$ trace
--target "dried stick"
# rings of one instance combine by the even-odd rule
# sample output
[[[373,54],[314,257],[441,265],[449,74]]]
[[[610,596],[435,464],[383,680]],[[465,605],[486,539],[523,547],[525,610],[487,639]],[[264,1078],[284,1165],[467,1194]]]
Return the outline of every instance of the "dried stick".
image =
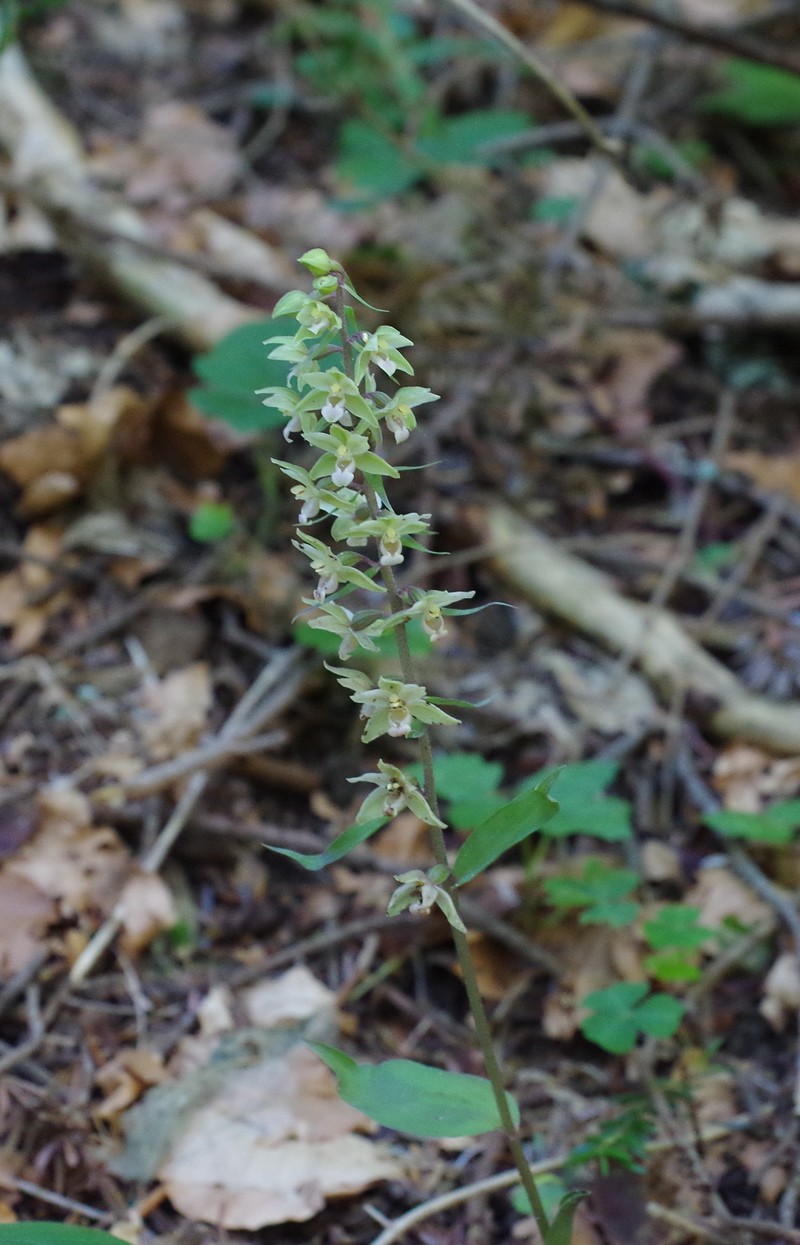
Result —
[[[726,54],[743,58],[791,73],[800,74],[800,56],[790,49],[758,39],[729,27],[701,26],[686,21],[676,16],[674,10],[655,2],[646,8],[632,0],[578,0],[585,6],[609,15],[633,19],[661,29],[685,41],[701,45]]]
[[[297,683],[288,676],[300,664],[298,650],[290,649],[278,655],[266,664],[253,684],[243,695],[219,733],[218,740],[220,747],[245,737],[268,717],[277,714],[296,693]],[[160,868],[169,853],[210,780],[211,771],[196,771],[189,780],[171,815],[140,862],[140,867],[147,872],[155,872]],[[79,984],[90,973],[100,957],[111,945],[124,922],[126,909],[120,899],[71,967],[69,979],[71,985]]]
[[[411,1209],[393,1221],[372,1241],[371,1245],[391,1245],[418,1224],[434,1215],[476,1197],[485,1196],[510,1188],[519,1183],[519,1172],[515,1169],[510,1169],[471,1183],[435,1197]],[[713,1125],[702,1131],[700,1139],[706,1144],[725,1138],[748,1122],[737,1119],[726,1125]],[[530,1172],[535,1178],[561,1169],[569,1162],[569,1154],[563,1154],[530,1165]],[[651,1142],[645,1147],[648,1154],[662,1153],[674,1149],[679,1144],[679,1140],[668,1139]]]
[[[58,231],[65,250],[96,271],[101,278],[149,316],[164,317],[176,334],[195,349],[207,349],[232,329],[264,314],[223,294],[212,282],[186,265],[144,254],[137,243],[153,241],[142,217],[122,201],[100,191],[89,176],[79,136],[52,105],[37,84],[18,45],[12,44],[0,54],[0,145],[11,157],[14,182],[46,213]]]
[[[654,612],[645,625],[647,606],[627,599],[618,593],[607,576],[564,550],[499,500],[475,516],[477,524],[493,546],[488,565],[520,594],[620,653],[637,648],[637,661],[643,672],[667,698],[683,688],[694,711],[716,735],[748,742],[774,752],[794,754],[800,752],[800,705],[777,703],[748,691],[737,677],[688,636],[677,620],[665,609]]]
[[[585,135],[598,150],[617,164],[621,164],[618,144],[612,139],[606,137],[590,115],[571,92],[565,87],[536,54],[493,17],[472,0],[446,0],[452,7],[458,10],[474,24],[482,28],[505,47],[530,70],[533,75],[559,102],[578,124]]]

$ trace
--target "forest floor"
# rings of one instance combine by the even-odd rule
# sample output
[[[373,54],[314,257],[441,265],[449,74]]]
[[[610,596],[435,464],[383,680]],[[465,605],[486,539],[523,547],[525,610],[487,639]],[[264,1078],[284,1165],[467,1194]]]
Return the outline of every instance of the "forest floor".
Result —
[[[274,429],[258,432],[260,343],[277,297],[306,279],[295,258],[316,245],[343,260],[361,293],[412,340],[416,382],[442,395],[398,454],[397,507],[432,514],[436,547],[409,553],[403,581],[509,603],[451,621],[445,641],[419,657],[425,686],[474,705],[435,740],[451,847],[522,783],[549,766],[575,765],[576,797],[559,830],[505,856],[466,892],[471,941],[531,1159],[562,1186],[590,1189],[576,1221],[574,1245],[800,1242],[800,913],[800,709],[800,244],[799,115],[762,120],[743,104],[709,106],[726,56],[715,35],[733,28],[785,60],[800,36],[797,14],[691,1],[685,22],[711,32],[710,44],[579,5],[490,6],[626,144],[623,177],[514,60],[482,44],[418,73],[426,41],[465,38],[465,24],[446,6],[403,6],[397,82],[423,83],[441,118],[519,108],[537,120],[485,158],[428,155],[409,172],[388,137],[384,154],[343,122],[374,115],[381,78],[351,35],[354,19],[383,32],[380,1],[313,6],[210,0],[75,1],[42,12],[0,58],[0,717],[0,1222],[47,1218],[108,1228],[133,1245],[366,1245],[416,1206],[426,1209],[396,1237],[433,1245],[536,1239],[534,1223],[511,1201],[508,1157],[496,1135],[434,1142],[372,1129],[332,1095],[330,1078],[300,1039],[314,1033],[367,1061],[404,1057],[463,1072],[482,1072],[444,918],[385,915],[396,873],[428,863],[424,826],[408,812],[346,859],[313,873],[263,846],[317,854],[353,820],[364,790],[347,784],[378,759],[302,618],[307,569],[292,547],[294,512],[270,456],[291,454]],[[586,997],[623,981],[680,999],[684,1021],[672,1037],[643,1034],[615,1053],[585,1036]],[[326,93],[311,76],[340,37],[351,84]],[[667,911],[679,935],[660,944],[644,929]],[[241,359],[215,347],[238,324]],[[396,763],[414,762],[413,747],[393,740]]]

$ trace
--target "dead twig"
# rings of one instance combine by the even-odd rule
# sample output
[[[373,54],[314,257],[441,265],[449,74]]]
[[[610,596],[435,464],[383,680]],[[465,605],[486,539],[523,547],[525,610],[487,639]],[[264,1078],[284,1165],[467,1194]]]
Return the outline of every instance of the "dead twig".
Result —
[[[654,611],[643,635],[643,616],[648,607],[623,597],[604,574],[569,554],[503,503],[495,500],[475,520],[475,527],[483,529],[494,549],[488,563],[496,574],[521,594],[619,653],[638,646],[637,662],[644,673],[668,699],[675,687],[686,689],[688,708],[715,733],[724,738],[734,738],[775,752],[794,754],[800,752],[800,706],[775,702],[750,692],[739,679],[691,638],[667,610]]]
[[[582,5],[608,15],[633,19],[658,28],[687,42],[701,45],[726,54],[746,59],[791,73],[800,74],[800,57],[790,49],[755,38],[734,28],[721,26],[702,26],[686,21],[675,15],[675,11],[657,4],[652,4],[645,8],[633,0],[579,0]]]
[[[291,649],[277,655],[265,665],[253,685],[244,693],[217,737],[220,747],[245,737],[281,710],[297,693],[297,683],[290,677],[300,664],[299,650]],[[160,869],[210,780],[210,770],[194,772],[167,822],[140,862],[141,870],[155,872]],[[102,955],[111,945],[124,922],[125,912],[123,902],[119,901],[73,964],[69,979],[72,985],[81,983]]]

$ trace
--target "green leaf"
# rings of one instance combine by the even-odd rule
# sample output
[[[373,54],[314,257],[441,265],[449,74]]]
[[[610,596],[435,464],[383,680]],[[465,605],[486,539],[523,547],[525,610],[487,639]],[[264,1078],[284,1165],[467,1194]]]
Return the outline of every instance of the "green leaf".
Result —
[[[592,992],[583,999],[583,1005],[591,1009],[591,1015],[582,1022],[581,1029],[585,1036],[609,1052],[617,1054],[626,1053],[633,1049],[640,1031],[655,1037],[670,1037],[677,1029],[684,1013],[684,1006],[669,994],[648,994],[648,985],[643,982],[621,982],[604,989]]]
[[[232,508],[228,503],[212,502],[205,502],[198,506],[191,516],[189,524],[189,533],[192,539],[200,543],[213,544],[223,540],[232,533],[236,525],[236,518]]]
[[[552,1173],[546,1173],[536,1177],[534,1182],[548,1219],[555,1217],[562,1201],[569,1191],[563,1181],[556,1175]],[[533,1212],[527,1193],[522,1185],[516,1185],[511,1193],[510,1198],[513,1207],[520,1215],[531,1216]]]
[[[40,1221],[35,1223],[4,1224],[0,1226],[0,1245],[102,1245],[120,1241],[121,1239],[99,1230],[58,1223]]]
[[[452,117],[436,118],[425,135],[417,141],[417,148],[426,158],[440,164],[454,163],[490,166],[499,157],[489,149],[492,143],[518,134],[530,128],[528,115],[520,110],[476,109]]]
[[[559,838],[578,833],[588,834],[606,841],[618,841],[630,838],[632,833],[629,801],[604,795],[605,789],[615,778],[619,768],[617,762],[599,761],[586,761],[544,770],[527,782],[525,786],[540,784],[545,777],[553,777],[552,796],[559,804],[559,812],[550,820],[544,833],[549,837]]]
[[[579,204],[580,200],[573,196],[544,196],[535,203],[531,213],[531,218],[535,221],[547,224],[566,224],[574,214]]]
[[[585,862],[582,877],[558,876],[545,880],[543,884],[549,900],[555,907],[588,907],[579,918],[580,923],[605,923],[617,927],[621,927],[631,922],[638,914],[638,905],[632,901],[624,901],[624,897],[638,885],[639,875],[633,870],[613,868],[601,860],[591,858]]]
[[[324,1044],[309,1041],[310,1046],[336,1075],[341,1098],[383,1126],[419,1137],[442,1137],[471,1136],[501,1127],[499,1112],[490,1081],[477,1076],[446,1071],[408,1060],[391,1060],[375,1065],[361,1065],[344,1053]],[[519,1109],[510,1095],[505,1095],[515,1123],[519,1121]]]
[[[339,139],[339,153],[335,166],[335,172],[338,180],[347,184],[357,191],[365,192],[373,198],[388,198],[400,193],[416,183],[423,174],[419,164],[404,154],[394,139],[386,136],[362,120],[352,118],[341,127]]]
[[[703,819],[706,824],[719,833],[727,837],[778,846],[791,843],[800,824],[800,800],[795,799],[776,803],[759,813],[754,813],[723,810],[705,815]]]
[[[557,813],[558,805],[544,790],[535,787],[524,791],[478,826],[466,839],[456,857],[453,867],[454,876],[459,886],[470,881],[512,847],[526,839]]]
[[[460,800],[465,801],[484,796],[496,792],[502,779],[503,769],[501,763],[488,761],[478,753],[462,752],[454,753],[435,757],[434,766],[437,791],[440,797],[452,801]]]
[[[704,111],[723,114],[752,125],[768,125],[789,124],[800,121],[800,76],[746,60],[731,59],[722,66],[728,84],[720,90],[705,97],[701,105]]]
[[[648,975],[668,984],[693,982],[699,980],[702,975],[697,963],[697,953],[681,948],[668,948],[644,957],[643,966]]]
[[[254,391],[271,386],[286,386],[290,365],[286,362],[268,358],[269,348],[263,344],[266,338],[282,334],[293,334],[297,326],[293,317],[281,317],[239,326],[220,340],[211,351],[195,358],[191,367],[203,386],[192,389],[189,394],[190,400],[204,413],[224,420],[239,432],[256,432],[283,426],[286,418],[278,412],[265,407]]]
[[[684,1005],[670,994],[657,993],[644,1000],[636,1009],[636,1018],[640,1029],[648,1035],[659,1038],[671,1037],[677,1031],[685,1011]]]
[[[688,905],[675,903],[665,905],[652,920],[645,922],[643,931],[649,945],[656,950],[671,947],[687,949],[696,949],[703,945],[713,933],[710,929],[697,925],[697,919],[701,909]]]
[[[388,822],[386,818],[380,818],[353,825],[343,832],[333,840],[325,851],[315,854],[306,854],[286,848],[275,847],[268,844],[264,844],[270,851],[287,857],[308,871],[317,872],[343,857],[355,847],[366,841]]]
[[[571,1245],[574,1215],[580,1203],[588,1197],[588,1192],[577,1190],[566,1194],[561,1203],[555,1218],[544,1236],[543,1245]]]

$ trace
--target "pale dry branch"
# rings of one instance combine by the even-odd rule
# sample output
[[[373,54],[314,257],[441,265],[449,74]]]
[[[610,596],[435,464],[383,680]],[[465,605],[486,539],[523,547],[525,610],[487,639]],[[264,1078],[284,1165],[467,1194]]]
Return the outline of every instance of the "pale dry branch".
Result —
[[[48,215],[66,251],[146,315],[164,318],[173,332],[195,350],[207,349],[236,326],[261,318],[264,314],[224,294],[208,279],[185,264],[146,253],[140,244],[155,243],[141,215],[121,200],[101,191],[90,177],[79,136],[48,99],[35,80],[18,45],[12,44],[0,54],[0,145],[9,155],[15,187]]]
[[[649,612],[647,606],[630,600],[619,593],[609,577],[567,552],[502,502],[490,503],[478,522],[493,550],[488,562],[496,574],[518,593],[619,653],[636,651],[639,668],[667,699],[684,693],[693,712],[717,736],[747,742],[777,753],[800,753],[800,705],[776,702],[750,692],[735,675],[697,644],[666,609]]]

